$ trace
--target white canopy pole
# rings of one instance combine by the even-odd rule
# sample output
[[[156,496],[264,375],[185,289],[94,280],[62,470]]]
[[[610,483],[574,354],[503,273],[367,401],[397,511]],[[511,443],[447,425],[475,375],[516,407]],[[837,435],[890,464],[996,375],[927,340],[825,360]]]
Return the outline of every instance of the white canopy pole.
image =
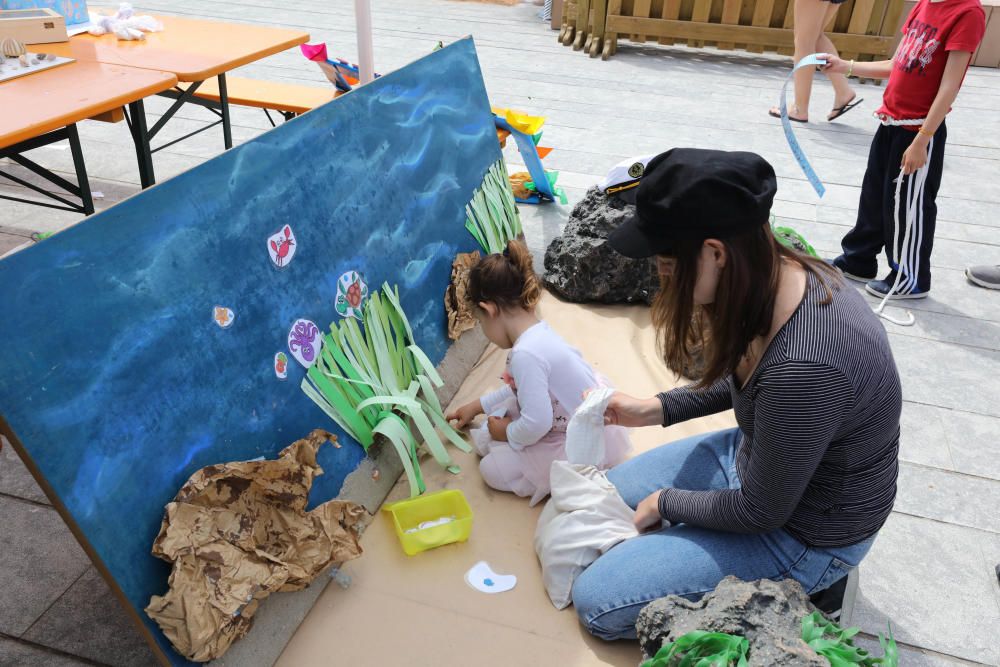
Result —
[[[358,63],[361,85],[374,81],[374,68],[372,38],[372,29],[370,0],[355,0],[356,30],[359,58]]]

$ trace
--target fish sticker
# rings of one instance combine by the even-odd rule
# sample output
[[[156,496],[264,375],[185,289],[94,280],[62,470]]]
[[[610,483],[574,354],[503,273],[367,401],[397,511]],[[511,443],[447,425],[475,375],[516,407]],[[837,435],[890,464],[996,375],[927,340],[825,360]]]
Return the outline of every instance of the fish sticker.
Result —
[[[220,328],[227,329],[233,324],[236,315],[232,309],[222,306],[217,305],[213,307],[213,312],[212,316],[213,320]]]
[[[323,340],[319,329],[311,320],[299,319],[294,324],[288,333],[288,348],[293,357],[303,366],[308,369],[314,364],[319,355]]]
[[[274,370],[276,377],[280,380],[285,380],[288,376],[288,356],[283,352],[278,351],[275,355],[274,360]]]
[[[294,256],[296,251],[296,239],[294,233],[289,225],[284,225],[279,231],[269,237],[267,241],[267,247],[270,258],[275,267],[279,269],[285,268],[290,263]]]
[[[348,271],[340,276],[338,280],[335,307],[339,315],[343,317],[355,317],[361,321],[364,306],[368,297],[368,286],[362,275],[355,271]]]

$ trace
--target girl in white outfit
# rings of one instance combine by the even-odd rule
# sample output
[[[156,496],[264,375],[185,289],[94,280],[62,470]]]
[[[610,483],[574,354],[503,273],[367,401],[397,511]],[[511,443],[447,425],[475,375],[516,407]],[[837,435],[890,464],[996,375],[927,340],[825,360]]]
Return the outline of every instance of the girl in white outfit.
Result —
[[[549,471],[553,460],[565,460],[566,428],[570,418],[582,401],[584,392],[599,386],[608,386],[607,381],[593,370],[577,351],[535,315],[535,307],[541,295],[539,282],[533,271],[531,255],[521,241],[510,241],[504,254],[492,254],[483,258],[470,272],[468,292],[486,337],[501,349],[510,349],[503,387],[461,407],[446,417],[462,428],[483,412],[489,415],[487,420],[471,434],[481,457],[480,470],[484,480],[492,488],[531,498],[531,506],[545,498],[550,492]],[[630,447],[626,429],[609,425],[606,429],[606,455],[602,469],[624,461]]]

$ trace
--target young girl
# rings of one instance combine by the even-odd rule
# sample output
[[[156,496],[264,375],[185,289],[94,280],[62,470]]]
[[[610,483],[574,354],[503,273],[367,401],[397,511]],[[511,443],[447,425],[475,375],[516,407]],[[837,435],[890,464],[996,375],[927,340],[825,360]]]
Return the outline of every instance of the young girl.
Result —
[[[586,363],[578,351],[570,346],[534,313],[541,294],[539,283],[533,271],[531,255],[523,242],[510,241],[504,253],[487,255],[470,271],[469,295],[486,337],[499,348],[511,350],[503,378],[505,386],[459,408],[446,417],[464,427],[480,414],[489,415],[485,423],[471,433],[477,450],[482,457],[480,468],[484,481],[492,488],[531,498],[532,507],[550,493],[549,472],[553,460],[565,460],[566,428],[570,418],[582,401],[584,392],[607,382]],[[602,467],[609,467],[623,461],[629,449],[627,431],[621,426],[608,426],[606,430],[606,455]]]

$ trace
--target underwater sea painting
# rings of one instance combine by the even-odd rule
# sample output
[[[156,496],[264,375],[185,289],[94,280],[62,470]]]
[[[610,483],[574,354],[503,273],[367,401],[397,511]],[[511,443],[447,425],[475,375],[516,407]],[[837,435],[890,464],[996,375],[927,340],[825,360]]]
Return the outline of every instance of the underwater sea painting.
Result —
[[[467,38],[375,81],[0,262],[0,412],[59,501],[172,663],[186,664],[142,611],[152,594],[165,593],[169,566],[149,555],[165,506],[192,473],[208,464],[273,456],[318,426],[338,433],[342,448],[323,447],[318,460],[326,473],[314,482],[311,505],[333,498],[365,454],[299,389],[305,370],[288,350],[289,332],[298,319],[310,320],[324,330],[341,317],[336,308],[339,278],[353,270],[365,278],[372,292],[384,283],[397,284],[417,342],[436,364],[448,349],[443,298],[455,254],[476,248],[465,226],[465,207],[490,166],[501,157],[489,104],[472,40]]]

